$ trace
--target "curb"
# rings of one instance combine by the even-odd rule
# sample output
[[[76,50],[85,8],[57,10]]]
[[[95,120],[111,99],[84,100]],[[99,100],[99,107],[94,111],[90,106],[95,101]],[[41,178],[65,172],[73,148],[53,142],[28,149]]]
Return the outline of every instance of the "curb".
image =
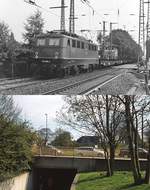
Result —
[[[76,188],[77,183],[79,178],[79,174],[78,173],[75,177],[71,186],[71,189],[69,190],[75,190]]]

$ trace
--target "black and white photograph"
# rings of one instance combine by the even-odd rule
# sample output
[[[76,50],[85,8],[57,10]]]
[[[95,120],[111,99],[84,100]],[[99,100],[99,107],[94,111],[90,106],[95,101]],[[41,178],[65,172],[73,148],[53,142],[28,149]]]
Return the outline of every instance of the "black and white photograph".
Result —
[[[103,1],[95,0],[43,0],[7,0],[3,1],[1,0],[0,5],[0,88],[1,94],[28,95],[38,94],[45,95],[61,94],[66,95],[110,94],[149,95],[149,60],[150,14],[150,3],[142,0],[107,0]]]

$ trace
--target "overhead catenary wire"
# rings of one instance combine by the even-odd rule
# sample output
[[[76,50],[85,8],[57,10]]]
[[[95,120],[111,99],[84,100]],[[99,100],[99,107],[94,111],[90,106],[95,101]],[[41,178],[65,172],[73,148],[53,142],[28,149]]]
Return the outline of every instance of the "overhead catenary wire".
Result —
[[[57,14],[56,14],[49,10],[41,6],[36,3],[34,2],[36,1],[27,0],[25,0],[23,1],[29,4],[39,8],[46,12],[47,12],[59,18],[61,18],[61,16],[60,16]],[[65,19],[66,22],[69,22],[68,19]],[[31,2],[32,2],[32,3],[31,4]]]

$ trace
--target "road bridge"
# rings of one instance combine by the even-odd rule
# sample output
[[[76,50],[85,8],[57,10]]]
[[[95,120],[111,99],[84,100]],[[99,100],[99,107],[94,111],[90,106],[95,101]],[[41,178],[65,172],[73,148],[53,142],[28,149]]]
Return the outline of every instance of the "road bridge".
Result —
[[[41,168],[58,169],[62,168],[63,169],[76,169],[78,173],[79,172],[83,172],[98,171],[104,171],[107,169],[106,162],[104,158],[100,158],[96,157],[97,158],[91,157],[70,157],[58,156],[60,157],[54,156],[35,156],[34,161],[34,168]],[[119,159],[115,159],[114,167],[115,171],[131,171],[132,166],[131,163],[130,159],[118,158]],[[141,169],[145,170],[146,168],[146,160],[141,160],[140,159]]]
[[[60,157],[54,156],[35,156],[34,160],[33,169],[33,184],[34,188],[32,189],[36,190],[47,189],[44,186],[48,183],[49,179],[53,181],[55,189],[57,190],[61,189],[62,190],[70,190],[71,185],[77,173],[82,172],[102,171],[106,171],[106,163],[105,159],[101,158],[94,158],[88,157],[90,158],[76,157],[70,157],[58,156]],[[130,159],[116,159],[115,162],[114,167],[115,171],[130,171],[132,166],[131,167],[131,163]],[[141,169],[145,170],[147,161],[146,160],[142,160],[140,161],[141,167]]]

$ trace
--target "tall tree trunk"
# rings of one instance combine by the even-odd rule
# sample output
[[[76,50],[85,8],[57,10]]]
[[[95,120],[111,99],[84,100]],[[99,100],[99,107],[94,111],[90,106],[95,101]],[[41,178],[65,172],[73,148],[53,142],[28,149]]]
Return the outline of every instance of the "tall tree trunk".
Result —
[[[112,176],[111,171],[110,161],[109,154],[107,147],[107,143],[105,142],[104,144],[101,138],[100,136],[101,143],[102,149],[103,147],[105,157],[106,165],[106,172],[107,172],[106,176],[108,177]]]
[[[142,143],[142,148],[144,148],[144,112],[142,108],[142,125],[141,129]]]
[[[106,176],[109,177],[113,176],[112,175],[111,170],[111,166],[110,162],[109,155],[108,151],[105,151],[105,158],[106,162],[107,172]]]
[[[134,138],[135,152],[135,156],[137,168],[138,175],[141,177],[139,178],[143,178],[141,176],[140,166],[139,157],[138,148],[139,150],[138,141],[139,137],[138,132],[138,118],[136,113],[135,115],[136,123],[136,127],[135,127],[134,126],[133,121],[131,121],[132,123],[132,128],[134,129],[135,128],[134,132]]]
[[[133,130],[131,124],[131,115],[130,104],[131,106],[130,96],[125,96],[125,111],[126,117],[127,131],[128,135],[129,147],[131,158],[131,162],[133,175],[135,184],[137,184],[141,183],[141,176],[139,175],[137,163],[136,158],[135,152],[135,148],[133,138]]]
[[[109,133],[109,98],[107,94],[106,96],[106,123],[107,133]],[[107,166],[108,168],[107,172],[107,176],[112,176],[111,166],[109,154],[108,153],[107,162]]]
[[[146,172],[145,181],[147,184],[150,184],[150,137],[149,140],[149,152],[148,157],[147,168]]]
[[[110,163],[111,171],[111,175],[115,174],[114,173],[114,169],[115,155],[115,149],[114,145],[110,145]]]

